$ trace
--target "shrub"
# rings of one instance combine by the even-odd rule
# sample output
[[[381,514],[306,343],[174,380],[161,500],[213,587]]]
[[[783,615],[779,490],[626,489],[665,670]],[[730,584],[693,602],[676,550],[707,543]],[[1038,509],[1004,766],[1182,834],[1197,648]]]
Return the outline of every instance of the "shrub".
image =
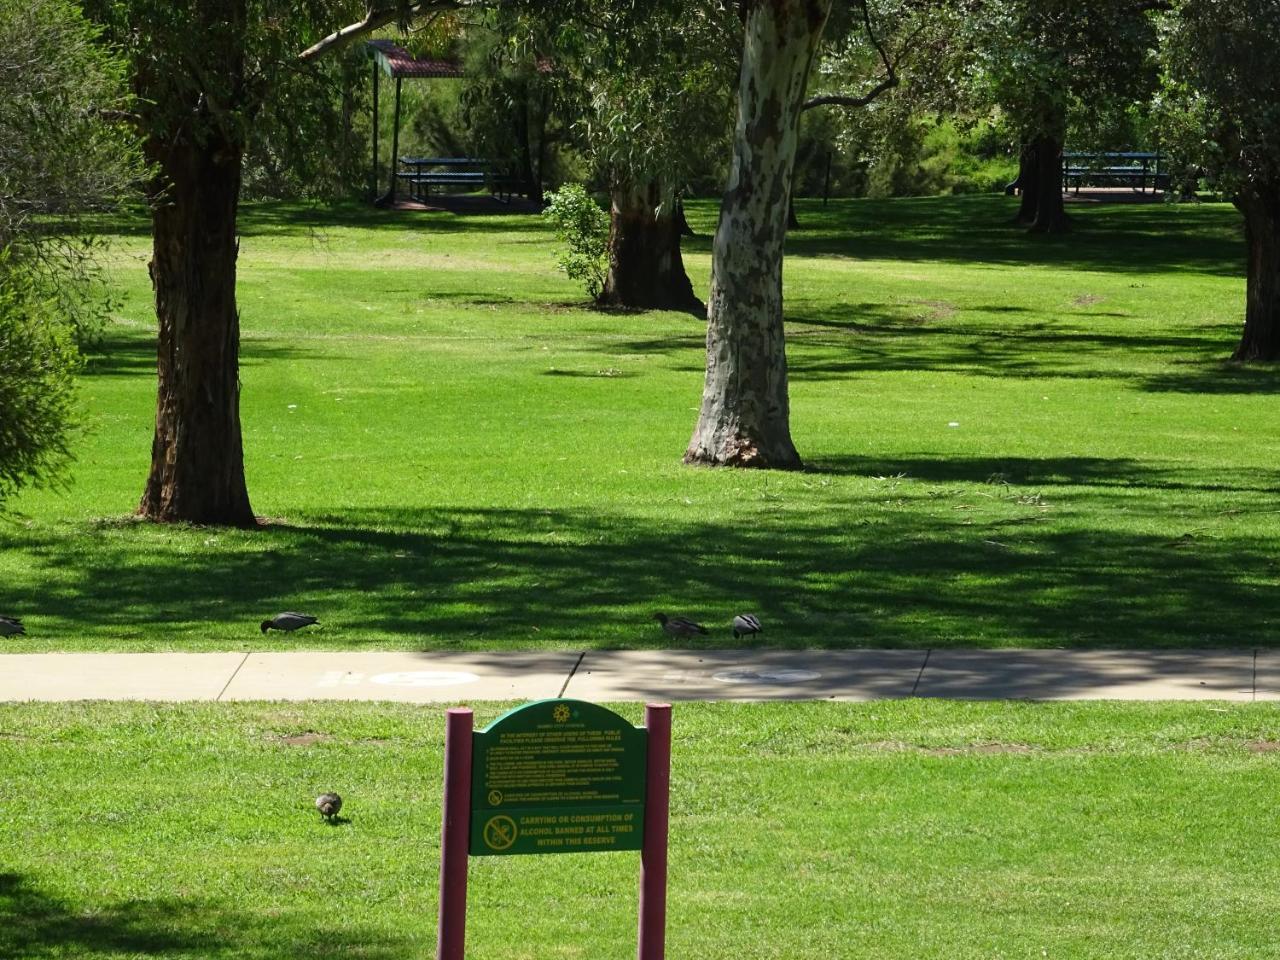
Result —
[[[23,487],[38,482],[56,480],[69,457],[67,441],[72,425],[75,374],[80,362],[72,325],[57,315],[55,302],[40,296],[40,285],[27,269],[14,263],[7,251],[0,251],[0,511],[8,498]]]
[[[587,292],[593,299],[599,297],[606,280],[608,264],[607,246],[610,222],[609,216],[586,191],[582,185],[570,183],[547,195],[549,203],[542,215],[552,224],[558,241],[566,247],[557,255],[557,263],[569,278],[582,281]]]

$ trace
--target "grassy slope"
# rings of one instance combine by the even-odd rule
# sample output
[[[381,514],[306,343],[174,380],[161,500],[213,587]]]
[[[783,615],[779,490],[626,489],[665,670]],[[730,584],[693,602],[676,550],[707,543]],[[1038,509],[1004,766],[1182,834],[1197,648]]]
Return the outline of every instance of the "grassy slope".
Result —
[[[866,704],[680,705],[675,716],[669,956],[707,958],[1203,958],[1280,957],[1273,929],[1280,898],[1280,852],[1272,826],[1280,814],[1277,713],[1270,706],[1201,704],[959,704],[903,701]],[[0,955],[16,958],[188,957],[269,960],[316,956],[406,959],[432,955],[438,858],[442,711],[382,704],[96,705],[0,705]],[[634,957],[636,854],[474,859],[470,872],[469,958],[519,960]],[[350,823],[327,828],[310,807],[315,793],[335,787],[346,796]],[[476,719],[487,723],[498,705],[481,705]]]
[[[84,377],[90,431],[80,443],[70,493],[32,492],[15,503],[26,519],[0,528],[0,609],[26,616],[31,639],[6,641],[6,649],[229,649],[279,647],[633,646],[662,643],[652,611],[686,612],[720,626],[741,608],[760,612],[771,644],[844,646],[1271,645],[1276,635],[1278,375],[1227,366],[1244,298],[1238,217],[1225,206],[1079,208],[1074,235],[1032,240],[1001,224],[1010,210],[1002,197],[802,205],[786,268],[794,438],[813,470],[789,475],[687,469],[678,462],[692,427],[701,386],[703,324],[680,314],[615,315],[582,310],[580,293],[553,272],[551,242],[536,218],[478,218],[260,206],[245,211],[240,283],[247,474],[256,511],[278,522],[255,534],[206,529],[156,529],[127,522],[145,478],[155,395],[145,233],[131,226],[117,245],[113,268],[124,303],[105,349]],[[262,640],[253,624],[284,607],[316,611],[324,626],[303,636]],[[713,204],[691,210],[701,235],[686,248],[695,287],[705,291]],[[723,625],[711,642],[733,643]]]

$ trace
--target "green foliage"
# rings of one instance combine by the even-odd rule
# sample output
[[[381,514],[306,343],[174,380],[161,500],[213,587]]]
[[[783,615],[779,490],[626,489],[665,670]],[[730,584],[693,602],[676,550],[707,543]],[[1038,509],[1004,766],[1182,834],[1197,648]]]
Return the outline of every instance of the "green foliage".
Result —
[[[608,213],[602,209],[580,184],[567,184],[547,195],[548,203],[542,215],[552,225],[556,238],[565,248],[557,256],[557,263],[569,278],[581,281],[587,292],[593,299],[599,296],[604,286],[608,266],[607,245],[610,222]]]
[[[91,342],[108,308],[96,260],[101,243],[78,235],[83,212],[116,205],[139,170],[138,152],[131,133],[117,118],[132,106],[125,92],[122,62],[100,44],[99,33],[69,0],[0,0],[0,511],[22,487],[57,480],[69,457],[68,441],[74,418],[74,374],[80,364],[77,343]]]
[[[28,270],[0,252],[0,512],[15,492],[28,485],[58,479],[69,458],[68,438],[73,422],[74,376],[80,361],[72,333],[73,328],[55,312],[56,301],[41,298],[41,284]]]
[[[565,65],[569,80],[580,92],[582,107],[576,129],[582,149],[592,159],[601,177],[613,185],[646,184],[653,181],[682,186],[696,171],[719,164],[728,153],[742,29],[734,5],[720,0],[685,0],[679,3],[656,4],[641,18],[621,4],[612,15],[573,25],[557,33],[557,50]]]
[[[563,138],[565,98],[547,56],[550,43],[543,24],[535,18],[500,12],[490,13],[483,26],[466,34],[465,59],[466,75],[457,113],[476,154],[504,161],[512,174],[528,185],[534,200],[538,199],[541,186],[551,178],[555,145]]]
[[[99,31],[88,23],[71,0],[0,0],[0,249],[18,241],[26,245],[65,227],[65,219],[84,209],[114,203],[135,173],[136,150],[131,132],[116,118],[129,108],[121,61],[99,45]],[[32,220],[47,213],[63,219]]]
[[[95,263],[96,245],[78,235],[78,219],[84,211],[111,207],[120,201],[141,171],[136,137],[124,121],[131,104],[125,87],[123,62],[100,44],[99,30],[87,22],[70,0],[0,0],[0,251],[5,251],[5,272],[35,299],[46,302],[59,320],[69,322],[81,344],[90,342],[101,325],[107,305]]]
[[[1161,115],[1166,133],[1185,154],[1190,163],[1199,163],[1211,171],[1229,194],[1254,192],[1274,195],[1280,188],[1280,74],[1275,55],[1280,46],[1280,6],[1271,0],[1183,0],[1173,14],[1163,20],[1162,50],[1163,76]]]
[[[1018,127],[1021,140],[1030,140],[1046,134],[1062,142],[1069,117],[1096,115],[1108,101],[1128,102],[1147,93],[1155,85],[1154,30],[1148,13],[1130,0],[1099,0],[1086,4],[1070,0],[983,0],[977,11],[964,19],[968,40],[973,53],[969,68],[972,96],[1003,107]]]

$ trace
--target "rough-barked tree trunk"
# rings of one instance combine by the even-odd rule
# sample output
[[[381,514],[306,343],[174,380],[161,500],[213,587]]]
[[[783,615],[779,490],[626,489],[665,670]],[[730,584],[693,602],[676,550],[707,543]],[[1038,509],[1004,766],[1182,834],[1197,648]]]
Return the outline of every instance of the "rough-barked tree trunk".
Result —
[[[684,267],[680,247],[680,224],[675,214],[675,189],[656,180],[645,184],[616,184],[612,190],[608,247],[609,265],[605,285],[597,301],[603,305],[648,309],[680,310],[705,318],[707,308],[696,296]]]
[[[1248,262],[1247,269],[1245,322],[1241,341],[1232,358],[1239,361],[1280,361],[1280,183],[1268,185],[1254,184],[1235,201],[1244,216]]]
[[[159,328],[157,412],[150,473],[138,512],[148,519],[248,527],[255,523],[245,484],[239,408],[238,346],[239,328],[235,295],[237,254],[236,223],[243,153],[241,127],[230,118],[200,117],[200,135],[190,135],[182,120],[183,107],[194,117],[209,109],[209,97],[181,105],[163,101],[167,88],[151,91],[141,82],[139,94],[154,101],[157,113],[174,121],[151,133],[145,149],[157,170],[157,195],[153,200],[153,256],[150,266]],[[243,90],[243,44],[235,44],[218,63],[220,93],[236,96]],[[206,4],[204,13],[224,23],[244,23],[244,0]]]
[[[1052,234],[1069,232],[1070,222],[1065,210],[1062,188],[1063,178],[1062,142],[1061,136],[1042,134],[1033,141],[1036,172],[1034,188],[1035,198],[1035,216],[1029,227],[1031,232]]]
[[[684,459],[688,463],[795,469],[803,465],[790,437],[788,389],[782,307],[783,250],[801,110],[807,77],[832,0],[756,0],[745,5],[745,32],[732,166],[715,236],[708,313],[706,378],[699,418]]]

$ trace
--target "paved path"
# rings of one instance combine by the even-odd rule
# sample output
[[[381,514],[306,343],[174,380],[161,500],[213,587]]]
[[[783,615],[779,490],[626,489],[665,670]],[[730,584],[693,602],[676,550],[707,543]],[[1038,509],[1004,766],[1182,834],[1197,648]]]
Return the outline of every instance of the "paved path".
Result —
[[[728,650],[700,651],[648,650],[640,651],[419,653],[401,652],[144,653],[0,654],[0,701],[110,699],[183,701],[278,700],[387,700],[424,703],[481,700],[525,700],[563,696],[595,701],[824,699],[859,700],[916,696],[967,699],[1213,699],[1235,701],[1280,700],[1280,651],[848,650],[844,651]]]

